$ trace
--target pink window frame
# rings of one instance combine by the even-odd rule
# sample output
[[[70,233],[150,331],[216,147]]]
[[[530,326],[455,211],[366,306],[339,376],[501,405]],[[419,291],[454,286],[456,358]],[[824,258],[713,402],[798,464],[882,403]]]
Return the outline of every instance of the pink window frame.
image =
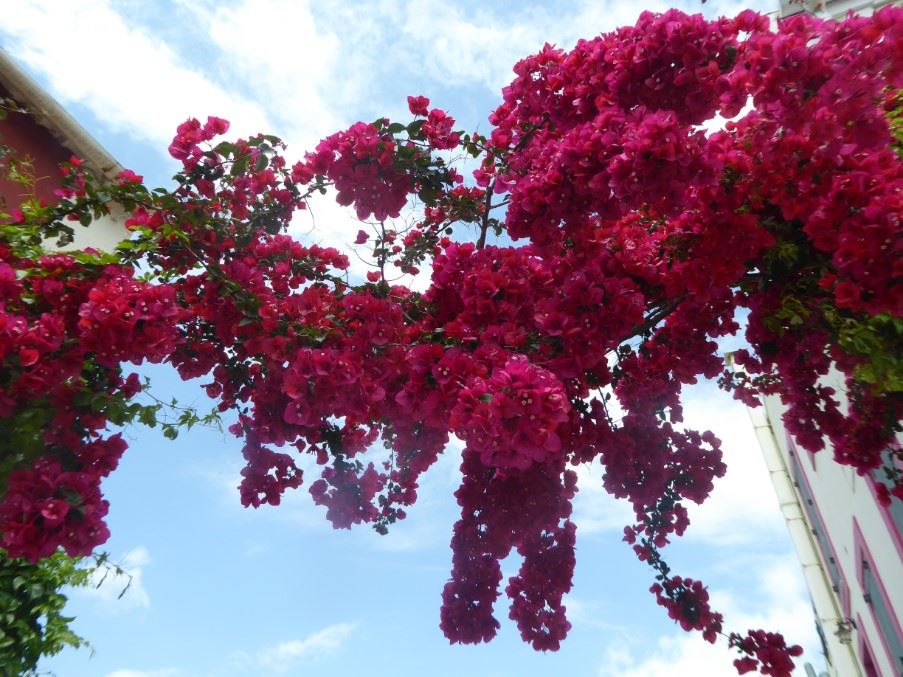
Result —
[[[805,471],[800,465],[800,476],[806,487],[808,494],[814,498],[812,506],[821,523],[825,527],[824,538],[831,553],[824,553],[820,539],[815,539],[826,573],[828,573],[829,556],[833,559],[840,578],[840,583],[836,594],[840,600],[843,614],[846,619],[850,617],[851,609],[850,588],[843,568],[837,555],[837,551],[826,526],[826,521],[821,513]],[[792,438],[788,432],[787,439],[791,452],[799,459],[799,452]],[[802,505],[803,496],[798,494]],[[803,512],[807,511],[804,506]]]
[[[895,631],[903,639],[903,629],[888,596],[882,579],[879,575],[875,565],[875,561],[865,540],[858,522],[854,516],[853,521],[854,549],[856,556],[856,577],[861,589],[865,594],[865,587],[863,567],[863,559],[867,560],[879,593],[887,609]],[[868,604],[870,614],[879,636],[886,656],[892,666],[897,666],[898,658],[892,653],[884,633],[881,628],[872,606]]]
[[[876,654],[863,629],[864,628],[861,617],[857,612],[856,617],[856,626],[858,630],[859,644],[859,657],[860,663],[864,669],[865,663],[865,655],[867,651],[873,666],[877,673],[877,665],[875,665],[875,658]]]
[[[879,512],[886,527],[890,533],[892,541],[899,557],[903,562],[903,535],[895,523],[890,511],[890,506],[885,506],[878,500],[876,486],[877,480],[868,472],[866,482],[873,499],[878,507]],[[895,465],[903,472],[903,462],[895,458]]]

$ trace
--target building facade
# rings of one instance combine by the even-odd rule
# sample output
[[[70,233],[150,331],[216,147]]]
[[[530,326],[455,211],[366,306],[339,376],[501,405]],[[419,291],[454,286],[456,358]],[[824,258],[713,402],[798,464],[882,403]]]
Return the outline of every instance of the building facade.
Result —
[[[865,476],[859,476],[853,468],[835,463],[831,448],[812,454],[798,447],[782,422],[784,408],[778,396],[764,398],[763,406],[749,410],[792,540],[799,556],[812,601],[829,673],[833,677],[898,677],[903,675],[903,629],[900,624],[903,613],[903,501],[894,498],[889,507],[878,502],[876,486],[886,480],[880,468]],[[824,382],[843,393],[843,376],[833,371]],[[887,463],[895,462],[888,449]]]
[[[781,420],[785,409],[777,395],[764,398],[763,406],[748,410],[812,598],[817,628],[823,646],[828,674],[832,677],[903,677],[903,501],[893,498],[890,507],[878,502],[876,486],[886,480],[882,467],[865,476],[859,476],[853,468],[835,463],[830,442],[816,455],[798,447]],[[890,2],[883,0],[780,0],[779,18],[803,12],[826,18],[843,18],[850,12],[868,15]],[[840,393],[845,391],[843,375],[833,370],[823,381]],[[885,463],[899,463],[888,448]],[[809,665],[808,674],[815,674]]]
[[[123,170],[118,162],[57,102],[32,79],[25,72],[6,51],[0,48],[0,106],[5,101],[14,101],[16,110],[5,110],[0,122],[0,144],[12,148],[19,159],[27,158],[33,168],[35,179],[33,196],[50,204],[60,200],[53,192],[60,184],[59,164],[74,155],[84,162],[83,166],[100,180],[112,180]],[[127,234],[123,224],[124,217],[115,215],[95,220],[86,228],[75,225],[75,240],[64,249],[79,249],[89,247],[111,251]],[[18,206],[27,195],[23,195],[23,185],[9,179],[4,170],[0,175],[0,211],[7,211]]]

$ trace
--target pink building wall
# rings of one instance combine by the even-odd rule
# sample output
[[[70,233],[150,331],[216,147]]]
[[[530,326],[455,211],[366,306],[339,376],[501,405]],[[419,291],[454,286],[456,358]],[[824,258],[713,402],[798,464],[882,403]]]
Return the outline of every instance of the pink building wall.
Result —
[[[0,119],[0,143],[14,149],[16,158],[30,158],[34,165],[35,174],[39,179],[36,184],[36,196],[49,204],[55,203],[59,200],[52,192],[58,187],[60,175],[58,168],[60,163],[69,159],[73,153],[56,140],[47,128],[37,123],[33,115],[21,113],[9,112],[4,119]],[[0,199],[9,208],[17,207],[24,197],[22,186],[0,174]],[[9,92],[0,85],[0,97],[6,98],[10,96]]]

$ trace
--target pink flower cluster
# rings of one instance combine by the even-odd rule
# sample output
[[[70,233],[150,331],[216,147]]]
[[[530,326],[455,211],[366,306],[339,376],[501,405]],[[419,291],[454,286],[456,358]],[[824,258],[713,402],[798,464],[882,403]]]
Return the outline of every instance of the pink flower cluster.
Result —
[[[887,91],[900,85],[903,9],[886,7],[873,16],[836,23],[795,16],[771,32],[767,19],[752,12],[712,22],[676,11],[642,14],[636,25],[581,42],[569,52],[548,47],[520,62],[493,115],[489,139],[453,130],[453,119],[421,97],[409,97],[412,124],[358,123],[325,139],[302,161],[288,168],[277,139],[262,136],[201,148],[229,125],[218,118],[183,123],[169,151],[184,162],[175,193],[156,198],[127,174],[112,189],[136,207],[127,222],[144,254],[121,265],[82,265],[66,254],[31,261],[0,240],[0,424],[29,411],[47,417],[44,456],[12,472],[0,504],[2,543],[14,556],[43,557],[58,546],[82,554],[106,538],[98,481],[113,469],[125,444],[103,432],[110,419],[91,404],[134,396],[139,384],[121,373],[122,362],[166,361],[186,379],[207,376],[206,390],[222,410],[241,409],[232,433],[245,439],[240,496],[244,505],[275,504],[303,482],[295,454],[310,454],[320,467],[309,491],[337,528],[367,522],[383,533],[416,501],[421,478],[456,434],[464,442],[451,575],[442,593],[441,628],[454,643],[488,641],[500,627],[493,608],[502,592],[501,560],[516,550],[524,565],[503,587],[522,638],[540,650],[556,650],[570,628],[563,602],[573,578],[576,525],[570,520],[577,476],[568,466],[600,461],[605,490],[630,502],[638,518],[624,538],[659,574],[653,592],[675,622],[713,642],[723,623],[701,581],[671,576],[659,550],[688,527],[687,501],[704,502],[725,470],[715,435],[682,428],[681,388],[722,372],[717,339],[740,331],[738,316],[746,313],[748,351],[737,356],[751,375],[735,392],[751,403],[759,393],[779,393],[788,406],[787,426],[802,446],[816,451],[829,438],[838,460],[865,472],[877,466],[903,407],[900,397],[856,378],[870,356],[841,340],[840,328],[903,315],[900,221],[903,164],[889,146]],[[283,233],[294,211],[331,186],[362,220],[396,218],[415,193],[428,206],[409,232],[387,223],[358,233],[356,245],[373,244],[374,270],[364,281],[348,276],[349,259],[336,249],[301,244]],[[742,653],[737,670],[786,675],[799,649],[758,630],[729,640]],[[459,145],[481,156],[476,186],[466,186],[440,153]],[[833,363],[845,373],[852,396],[848,412],[819,380]],[[431,264],[429,287],[421,292],[393,283],[387,269],[410,273]],[[95,199],[89,181],[72,167],[65,193],[77,202]],[[707,135],[698,126],[718,113],[734,116],[750,98],[754,110]],[[448,235],[459,222],[479,232],[475,244]],[[159,282],[140,282],[131,263],[140,260]],[[492,228],[516,242],[486,246]],[[387,454],[374,462],[371,449],[379,440]]]
[[[71,555],[86,555],[110,536],[103,519],[108,509],[99,489],[101,480],[115,469],[127,445],[120,434],[105,435],[106,418],[95,407],[117,393],[129,399],[141,388],[136,374],[123,379],[120,362],[163,361],[178,342],[176,322],[180,316],[171,288],[138,283],[132,277],[132,269],[124,266],[100,266],[87,270],[71,255],[57,254],[34,261],[17,257],[6,244],[0,244],[0,359],[4,363],[0,383],[0,423],[5,424],[9,442],[25,448],[10,453],[24,453],[30,448],[46,448],[50,453],[38,457],[33,466],[13,469],[7,477],[0,507],[1,544],[11,555],[36,560],[62,547]],[[19,426],[30,420],[35,428]]]
[[[721,630],[723,618],[721,614],[712,611],[709,604],[709,593],[699,580],[674,576],[661,584],[656,583],[649,589],[656,596],[657,602],[668,610],[668,615],[686,631],[697,630],[702,632],[706,641],[714,643]]]
[[[413,182],[408,174],[395,168],[395,143],[391,135],[383,133],[372,124],[358,122],[345,131],[336,133],[320,142],[314,153],[309,153],[306,158],[306,165],[310,173],[327,177],[334,185],[338,192],[336,200],[341,205],[354,205],[358,218],[365,220],[373,216],[378,222],[399,216],[413,189]]]
[[[84,350],[94,353],[99,363],[108,367],[116,367],[123,361],[138,361],[160,362],[169,356],[180,341],[178,323],[184,311],[176,303],[176,292],[172,286],[141,283],[131,278],[131,270],[110,268],[95,284],[80,307],[78,325]]]
[[[788,647],[782,635],[761,630],[750,630],[745,637],[732,632],[729,638],[730,645],[746,655],[733,662],[739,674],[744,674],[758,669],[761,674],[776,677],[790,677],[794,667],[792,657],[797,657],[803,654],[802,648],[797,645]]]
[[[4,527],[2,545],[13,556],[23,556],[33,561],[50,556],[61,546],[70,556],[82,556],[91,554],[96,546],[105,542],[109,537],[109,531],[104,521],[109,505],[102,497],[99,486],[99,474],[95,468],[88,467],[83,471],[64,471],[57,461],[41,458],[29,469],[16,470],[10,474],[3,500],[0,504],[0,523]],[[117,435],[106,440],[95,442],[93,452],[107,466],[105,474],[115,467],[119,457],[126,447],[121,436]]]
[[[229,122],[217,117],[209,116],[204,126],[196,118],[190,118],[178,126],[176,135],[168,149],[171,156],[184,162],[188,162],[192,159],[196,160],[201,152],[200,143],[212,140],[215,136],[224,134],[229,128]]]
[[[458,403],[452,411],[449,422],[452,430],[478,454],[485,465],[501,469],[510,468],[524,470],[536,463],[542,463],[550,456],[562,452],[562,442],[556,431],[562,423],[567,422],[570,408],[563,386],[553,374],[532,364],[523,356],[509,358],[502,369],[496,370],[489,379],[475,379],[460,391]]]

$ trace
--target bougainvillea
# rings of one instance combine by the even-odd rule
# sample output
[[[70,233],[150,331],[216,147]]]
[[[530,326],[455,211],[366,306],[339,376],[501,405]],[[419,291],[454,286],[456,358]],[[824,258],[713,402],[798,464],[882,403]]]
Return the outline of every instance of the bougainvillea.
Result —
[[[813,453],[830,441],[836,460],[865,473],[876,468],[900,421],[903,243],[900,234],[903,169],[889,121],[899,119],[903,64],[903,9],[887,7],[871,17],[834,22],[798,15],[771,29],[766,18],[751,12],[711,22],[676,11],[642,15],[635,26],[579,42],[571,52],[548,47],[518,63],[486,136],[455,131],[453,118],[421,96],[408,97],[413,122],[360,122],[329,137],[290,167],[275,136],[217,142],[229,127],[220,117],[181,124],[169,150],[183,164],[175,190],[149,192],[132,172],[101,188],[74,162],[66,167],[60,207],[25,203],[0,230],[0,437],[16,442],[4,454],[0,530],[8,553],[35,561],[60,548],[85,555],[107,538],[99,480],[114,470],[126,444],[106,426],[136,420],[153,423],[156,409],[132,402],[141,385],[123,365],[166,361],[186,379],[204,375],[221,411],[238,410],[231,432],[244,440],[240,497],[244,505],[274,504],[305,481],[336,528],[367,522],[383,533],[417,500],[418,483],[454,435],[464,441],[451,577],[442,594],[441,629],[452,642],[489,641],[498,629],[494,606],[502,590],[501,560],[516,550],[524,563],[504,589],[521,636],[539,650],[557,649],[570,628],[562,601],[571,584],[578,527],[571,520],[577,465],[601,461],[605,490],[630,502],[637,516],[624,538],[656,572],[651,592],[677,623],[714,643],[720,635],[739,652],[737,670],[787,675],[800,649],[763,630],[727,634],[702,582],[672,574],[660,550],[688,527],[686,502],[702,503],[725,471],[718,438],[682,427],[681,386],[720,376],[722,386],[750,404],[761,394],[779,394],[788,406],[787,427]],[[330,189],[367,224],[350,245],[374,264],[365,280],[349,275],[346,253],[300,243],[284,233],[294,212]],[[87,222],[114,201],[126,207],[132,237],[112,253],[43,254],[42,238],[67,234],[67,220]],[[746,374],[725,373],[716,339],[739,332],[745,315],[748,348],[737,356]],[[833,364],[847,376],[848,407],[818,381]],[[478,158],[472,183],[453,167],[454,152]],[[417,224],[402,231],[391,219],[419,202]],[[431,272],[424,292],[401,283],[423,266]],[[321,476],[304,478],[297,455],[313,454]],[[903,480],[896,474],[884,500],[903,500]],[[733,119],[714,132],[702,126],[717,115]],[[508,237],[487,245],[490,230]],[[389,458],[371,453],[380,442]]]

